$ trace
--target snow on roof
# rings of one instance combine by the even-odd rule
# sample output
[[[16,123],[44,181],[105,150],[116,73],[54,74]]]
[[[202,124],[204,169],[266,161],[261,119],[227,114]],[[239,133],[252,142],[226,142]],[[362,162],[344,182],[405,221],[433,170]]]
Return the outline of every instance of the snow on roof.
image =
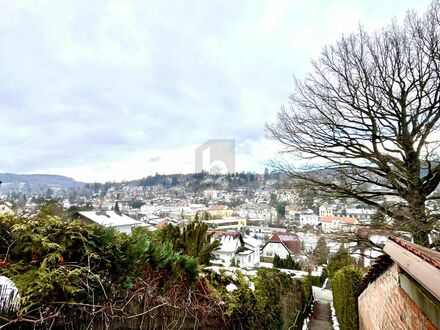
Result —
[[[243,239],[244,243],[253,247],[258,247],[262,245],[262,242],[260,240],[256,239],[251,236],[247,235],[243,235]]]
[[[237,248],[240,244],[239,237],[239,233],[235,232],[217,232],[213,235],[213,239],[220,241],[221,244],[220,249],[215,251],[216,252],[235,252]]]
[[[272,235],[268,242],[276,243],[280,243],[284,245],[290,252],[291,253],[296,253],[300,251],[301,249],[301,240],[297,234],[288,232],[277,232]]]
[[[134,226],[140,224],[140,222],[125,215],[116,213],[115,211],[108,211],[104,212],[96,211],[82,211],[77,213],[81,214],[80,215],[104,227],[111,227],[126,226],[130,225]]]

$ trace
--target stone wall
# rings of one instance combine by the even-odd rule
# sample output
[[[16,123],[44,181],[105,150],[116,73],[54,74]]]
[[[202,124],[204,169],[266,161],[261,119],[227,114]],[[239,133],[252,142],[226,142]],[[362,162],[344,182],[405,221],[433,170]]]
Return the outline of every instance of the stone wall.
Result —
[[[399,270],[397,265],[393,264],[382,274],[364,290],[358,299],[359,317],[359,325],[360,329],[425,329],[434,330],[436,328],[426,317],[420,309],[399,285]]]

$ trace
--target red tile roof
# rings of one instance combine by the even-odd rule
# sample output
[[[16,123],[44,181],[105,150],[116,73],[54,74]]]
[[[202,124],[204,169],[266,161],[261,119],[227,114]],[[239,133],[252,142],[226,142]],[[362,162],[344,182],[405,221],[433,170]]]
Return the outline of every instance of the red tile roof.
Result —
[[[389,239],[410,252],[429,263],[438,269],[440,269],[440,253],[432,250],[428,248],[415,244],[394,236],[390,236]]]
[[[297,253],[301,251],[302,243],[301,245],[301,240],[297,234],[288,232],[277,232],[272,235],[268,242],[279,243],[283,244],[290,252],[291,253]]]
[[[394,243],[405,250],[409,252],[408,256],[412,254],[425,261],[436,268],[440,270],[440,253],[429,249],[394,236],[390,236],[388,241],[385,246],[384,251],[386,253],[375,259],[369,270],[360,284],[356,291],[356,296],[359,296],[367,287],[371,283],[387,269],[393,262],[393,260],[387,252],[387,246]],[[430,291],[426,284],[421,283],[426,288]],[[416,268],[418,268],[422,265],[417,264]],[[410,266],[410,264],[406,262],[406,266]],[[430,282],[428,286],[433,285]],[[420,279],[416,280],[420,283]],[[434,286],[438,285],[434,282]]]
[[[226,205],[213,205],[210,209],[210,210],[217,211],[226,210],[230,208]]]
[[[343,222],[347,224],[354,224],[357,222],[357,218],[353,217],[341,216],[327,216],[325,217],[321,217],[320,220],[322,222],[326,222],[330,223],[334,221],[338,221]]]

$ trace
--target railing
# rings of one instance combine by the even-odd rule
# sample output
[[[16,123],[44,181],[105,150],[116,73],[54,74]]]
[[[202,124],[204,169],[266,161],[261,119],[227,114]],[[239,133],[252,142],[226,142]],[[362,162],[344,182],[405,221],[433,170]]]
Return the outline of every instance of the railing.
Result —
[[[297,314],[293,323],[288,329],[289,330],[301,329],[302,327],[302,322],[301,324],[297,324],[299,319],[299,316],[302,315],[302,318],[300,319],[304,320],[304,317],[310,313],[310,309],[314,301],[314,298],[313,293],[302,311],[297,311]]]

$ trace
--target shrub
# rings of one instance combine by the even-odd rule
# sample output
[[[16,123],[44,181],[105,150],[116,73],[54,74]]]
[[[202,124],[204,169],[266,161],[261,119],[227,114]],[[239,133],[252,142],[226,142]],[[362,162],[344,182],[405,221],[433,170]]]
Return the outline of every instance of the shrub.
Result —
[[[238,272],[235,277],[228,276],[224,271],[219,273],[213,272],[208,272],[208,278],[213,290],[220,300],[225,302],[227,306],[226,313],[237,326],[237,328],[248,329],[281,329],[288,328],[295,320],[298,314],[303,308],[307,300],[311,295],[311,286],[310,281],[300,281],[275,269],[259,268],[256,276],[252,276],[247,280]],[[237,289],[232,292],[227,292],[226,287],[229,283],[235,284]],[[252,281],[255,286],[255,290],[250,289],[248,281]]]
[[[349,265],[353,265],[357,262],[356,261],[353,257],[350,256],[346,248],[341,247],[329,260],[328,269],[327,267],[328,275],[331,279],[337,271],[342,268]]]
[[[276,268],[284,269],[301,270],[301,265],[294,260],[291,256],[290,253],[285,259],[281,259],[276,253],[273,259],[273,267]]]
[[[358,329],[358,312],[357,299],[354,294],[357,287],[363,278],[363,274],[361,269],[354,266],[346,266],[337,271],[332,278],[333,294],[334,306],[341,330],[353,330]]]
[[[147,270],[162,271],[168,278],[185,279],[185,283],[193,283],[198,277],[199,264],[197,259],[174,251],[171,243],[161,243],[153,242],[148,232],[143,228],[137,228],[130,237],[113,229],[89,225],[79,221],[66,221],[56,216],[41,214],[36,217],[30,218],[11,216],[0,216],[0,251],[7,253],[8,267],[1,270],[0,274],[11,278],[16,284],[22,298],[22,311],[27,311],[36,306],[46,307],[53,302],[86,303],[102,303],[139,283],[143,283],[141,276]]]

